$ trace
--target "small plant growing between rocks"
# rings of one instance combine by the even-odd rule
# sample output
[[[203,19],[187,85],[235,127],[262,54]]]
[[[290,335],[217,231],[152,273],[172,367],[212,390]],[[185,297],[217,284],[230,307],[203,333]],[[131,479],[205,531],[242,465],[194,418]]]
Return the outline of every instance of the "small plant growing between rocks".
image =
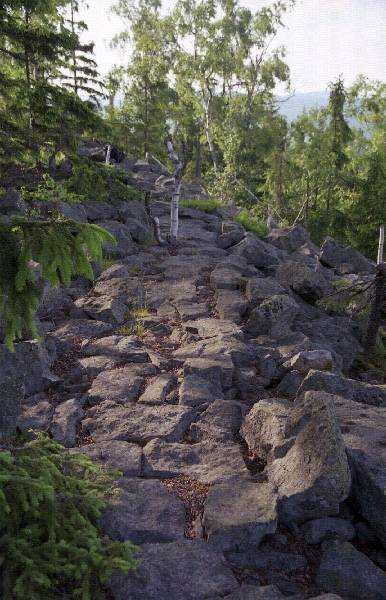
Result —
[[[245,230],[250,232],[261,238],[266,238],[268,234],[268,227],[249,211],[244,209],[236,216],[235,220],[241,225],[245,228]]]
[[[217,209],[225,208],[224,203],[219,200],[213,199],[206,199],[208,200],[200,199],[181,199],[180,202],[180,207],[193,209],[202,211],[211,214]]]
[[[108,497],[120,492],[114,485],[115,473],[97,465],[84,455],[68,452],[42,432],[26,443],[21,443],[0,452],[0,566],[2,597],[15,600],[39,600],[43,598],[77,600],[97,600],[112,571],[116,569],[126,573],[137,566],[136,553],[139,549],[129,542],[113,542],[99,534],[98,523],[101,513],[107,505]]]

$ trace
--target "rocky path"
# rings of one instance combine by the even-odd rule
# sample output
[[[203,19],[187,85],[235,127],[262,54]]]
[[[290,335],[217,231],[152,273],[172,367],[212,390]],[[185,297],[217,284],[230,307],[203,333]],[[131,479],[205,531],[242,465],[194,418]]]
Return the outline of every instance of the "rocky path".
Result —
[[[140,568],[130,576],[114,575],[111,585],[113,600],[271,600],[317,598],[321,600],[383,600],[386,594],[386,501],[386,387],[344,377],[360,348],[351,323],[345,318],[328,315],[314,303],[332,291],[337,271],[319,261],[319,251],[306,237],[302,228],[273,231],[268,244],[247,233],[225,214],[211,215],[189,209],[181,210],[180,246],[174,251],[146,244],[146,214],[126,206],[125,221],[101,218],[120,234],[115,263],[102,272],[90,290],[79,280],[68,292],[48,290],[40,312],[46,345],[55,362],[39,355],[33,343],[23,342],[18,351],[24,359],[25,399],[18,427],[48,429],[57,440],[123,472],[120,482],[123,492],[103,515],[102,528],[112,539],[136,542],[142,547]],[[167,206],[157,202],[155,212],[166,227]]]

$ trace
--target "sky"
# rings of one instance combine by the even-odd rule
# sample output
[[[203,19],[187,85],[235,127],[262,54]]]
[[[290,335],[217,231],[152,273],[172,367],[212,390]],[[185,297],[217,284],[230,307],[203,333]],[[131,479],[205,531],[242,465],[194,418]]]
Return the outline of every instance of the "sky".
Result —
[[[291,71],[291,90],[298,92],[325,91],[331,81],[342,75],[346,85],[350,85],[360,73],[372,79],[386,80],[386,0],[297,0],[295,7],[285,15],[285,28],[279,32],[272,46],[283,45],[287,48],[287,61]],[[127,61],[129,51],[110,49],[109,43],[113,36],[123,29],[121,19],[108,13],[114,0],[87,0],[89,8],[81,10],[81,17],[88,24],[89,30],[84,39],[94,41],[96,58],[101,74],[105,75],[114,64],[121,64]],[[241,0],[242,4],[254,10],[271,3],[272,0]],[[164,6],[172,6],[174,0],[164,0]],[[278,93],[284,92],[278,88]]]

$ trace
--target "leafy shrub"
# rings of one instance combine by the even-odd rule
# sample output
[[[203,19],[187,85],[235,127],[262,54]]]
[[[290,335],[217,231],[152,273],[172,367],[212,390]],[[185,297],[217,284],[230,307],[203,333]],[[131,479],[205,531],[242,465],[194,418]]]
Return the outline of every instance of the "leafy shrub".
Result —
[[[129,542],[114,542],[101,536],[98,530],[98,521],[110,495],[120,493],[113,485],[113,479],[117,474],[95,464],[85,456],[69,452],[44,434],[37,434],[36,438],[16,449],[0,452],[0,569],[3,597],[12,600],[41,600],[45,598],[52,600],[97,600],[113,568],[126,573],[137,565],[135,554],[138,549]]]
[[[243,209],[238,214],[235,219],[235,220],[245,228],[245,230],[250,232],[261,238],[266,238],[268,234],[268,228],[265,223],[258,220],[249,210]]]
[[[213,213],[217,209],[225,208],[225,205],[221,201],[214,199],[180,199],[180,206],[184,208],[189,208],[202,211],[208,213]]]
[[[76,192],[87,199],[105,201],[109,200],[114,201],[124,201],[141,200],[143,196],[141,192],[128,184],[126,174],[110,166],[84,159],[73,159],[74,163],[72,176],[65,182],[66,187],[69,192]]]
[[[21,193],[24,200],[28,202],[35,200],[39,201],[76,203],[84,200],[84,196],[80,194],[68,190],[63,183],[56,181],[48,175],[46,173],[43,177],[43,181],[34,189],[21,188]]]

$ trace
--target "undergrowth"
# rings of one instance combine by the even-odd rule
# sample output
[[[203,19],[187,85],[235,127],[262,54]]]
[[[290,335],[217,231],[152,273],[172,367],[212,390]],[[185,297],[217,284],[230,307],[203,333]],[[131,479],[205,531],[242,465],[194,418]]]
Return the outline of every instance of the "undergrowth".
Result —
[[[225,206],[220,200],[212,199],[181,199],[179,205],[184,208],[189,208],[202,211],[210,214],[214,212],[214,211],[218,209],[225,208]]]
[[[249,211],[245,209],[242,209],[235,218],[236,222],[243,226],[245,230],[250,232],[261,238],[266,238],[268,234],[268,228],[265,223],[261,221]]]
[[[0,452],[0,572],[3,598],[10,600],[95,600],[100,597],[112,570],[117,569],[125,573],[137,566],[137,548],[129,542],[113,542],[100,534],[98,523],[101,513],[106,506],[108,497],[121,493],[114,485],[116,473],[95,464],[88,458],[80,454],[69,452],[41,432],[34,439]]]

